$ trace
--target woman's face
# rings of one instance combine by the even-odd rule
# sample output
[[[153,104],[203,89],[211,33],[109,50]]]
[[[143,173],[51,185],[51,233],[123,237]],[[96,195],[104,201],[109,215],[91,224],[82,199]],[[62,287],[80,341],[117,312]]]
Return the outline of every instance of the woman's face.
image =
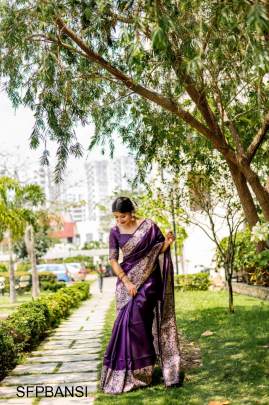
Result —
[[[117,224],[122,225],[129,225],[127,224],[131,223],[132,218],[132,214],[130,213],[121,213],[117,211],[116,210],[113,214]]]

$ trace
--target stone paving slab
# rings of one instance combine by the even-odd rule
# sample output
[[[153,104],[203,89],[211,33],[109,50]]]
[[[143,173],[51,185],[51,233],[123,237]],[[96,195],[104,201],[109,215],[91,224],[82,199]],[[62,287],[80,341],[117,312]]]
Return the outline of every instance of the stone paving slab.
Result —
[[[98,333],[91,333],[89,334],[86,332],[83,333],[67,335],[54,335],[47,339],[46,340],[45,342],[56,341],[60,340],[61,341],[67,342],[67,341],[91,339],[98,338],[102,336],[101,332],[97,334]]]
[[[57,362],[70,362],[85,361],[89,361],[96,360],[100,357],[98,353],[94,354],[85,354],[81,353],[83,354],[66,354],[50,356],[31,357],[27,360],[27,364],[40,363],[44,364],[49,363],[52,361],[56,361],[54,360],[57,359]]]
[[[64,331],[57,331],[53,336],[58,338],[66,338],[73,337],[71,338],[83,336],[86,337],[90,337],[98,335],[101,335],[102,328],[98,329],[100,330],[88,331],[83,330],[79,331],[69,331],[71,330]]]
[[[31,385],[47,384],[58,383],[62,383],[79,382],[83,380],[92,381],[96,381],[97,377],[97,372],[73,372],[71,373],[54,373],[48,374],[32,375],[10,376],[6,377],[4,380],[5,385],[22,385],[26,384]]]
[[[98,353],[101,349],[99,346],[99,350],[96,348],[88,348],[87,350],[83,349],[72,349],[74,348],[66,349],[59,349],[42,351],[33,351],[31,354],[31,359],[35,356],[41,357],[48,356],[53,356],[75,354],[73,355],[80,354],[84,354],[88,355],[89,354]]]
[[[84,339],[75,339],[76,344],[87,344],[91,345],[91,343],[100,343],[101,339],[101,335],[100,337],[95,337]]]
[[[49,341],[43,342],[45,343],[41,345],[44,349],[48,349],[50,347],[64,347],[68,348],[74,341],[77,344],[81,345],[88,344],[90,348],[91,346],[91,344],[99,344],[100,340],[100,338],[99,338],[91,337],[93,338],[82,339],[84,338],[78,339],[74,339],[76,338],[70,339],[58,340],[52,339]]]
[[[84,349],[86,350],[90,348],[98,348],[96,349],[100,348],[100,340],[99,342],[88,343],[80,344],[82,343],[75,343],[72,347],[72,348],[77,349]]]
[[[61,348],[59,347],[65,348],[69,348],[72,342],[68,341],[68,342],[55,341],[55,342],[50,341],[52,342],[41,343],[40,348],[42,348],[42,350],[50,349],[55,347],[56,348]]]
[[[88,331],[93,330],[91,325],[85,325],[83,328],[84,331]],[[102,330],[105,325],[104,323],[103,323],[98,330]]]
[[[17,366],[11,373],[11,375],[20,375],[28,373],[53,373],[54,370],[58,363],[58,362],[53,362],[55,363],[39,364],[34,365],[32,364],[22,364]],[[55,361],[55,357],[54,360]]]
[[[71,362],[65,362],[60,366],[59,371],[60,373],[69,372],[91,372],[96,370],[100,361],[93,360],[89,361]]]

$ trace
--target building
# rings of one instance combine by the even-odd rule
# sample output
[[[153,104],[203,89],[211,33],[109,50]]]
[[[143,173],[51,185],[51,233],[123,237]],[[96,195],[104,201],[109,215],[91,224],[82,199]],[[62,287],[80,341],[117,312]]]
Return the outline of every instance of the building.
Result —
[[[130,182],[135,178],[137,170],[135,160],[130,156],[124,156],[110,160],[93,160],[85,163],[85,167],[87,186],[87,207],[88,211],[87,215],[88,221],[95,223],[99,230],[99,239],[101,240],[106,237],[106,228],[109,226],[106,209],[102,209],[102,206],[107,207],[110,203],[110,199],[113,194],[119,190],[127,190],[131,188]]]

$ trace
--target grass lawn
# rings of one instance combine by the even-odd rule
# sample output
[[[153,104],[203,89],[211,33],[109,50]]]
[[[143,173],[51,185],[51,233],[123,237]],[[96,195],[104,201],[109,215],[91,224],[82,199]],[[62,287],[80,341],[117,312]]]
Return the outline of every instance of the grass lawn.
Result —
[[[127,404],[142,405],[177,405],[205,405],[215,400],[221,404],[225,399],[231,405],[269,405],[269,302],[263,301],[249,297],[235,294],[235,314],[228,314],[227,309],[227,292],[200,292],[176,292],[176,307],[178,327],[184,339],[182,344],[184,352],[191,357],[193,348],[201,347],[201,364],[195,367],[191,365],[186,369],[186,380],[183,387],[167,390],[158,380],[150,387],[119,395],[112,395],[97,393],[95,405],[123,405]],[[103,344],[103,350],[109,339],[115,315],[114,303],[107,315]],[[207,330],[213,331],[213,335],[205,337],[200,335]]]
[[[30,290],[29,292],[25,292],[22,294],[17,294],[17,302],[12,304],[11,302],[10,304],[9,294],[7,294],[7,293],[3,296],[0,295],[0,317],[1,319],[1,315],[8,315],[13,311],[21,304],[30,301],[32,298]]]

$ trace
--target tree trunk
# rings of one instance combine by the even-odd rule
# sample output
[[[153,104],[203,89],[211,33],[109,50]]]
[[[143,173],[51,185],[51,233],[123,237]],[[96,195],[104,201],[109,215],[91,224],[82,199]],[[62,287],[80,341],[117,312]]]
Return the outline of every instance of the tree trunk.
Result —
[[[10,301],[11,303],[15,303],[16,302],[16,298],[15,279],[15,272],[13,258],[13,249],[12,236],[10,231],[8,231],[8,240],[9,260],[9,273],[10,293]]]
[[[244,213],[247,221],[251,229],[258,221],[259,219],[257,212],[257,209],[255,205],[245,177],[238,169],[234,164],[229,161],[227,161],[232,178],[237,190]]]
[[[247,183],[245,177],[232,163],[228,162],[228,165],[235,185],[239,196],[246,219],[251,229],[259,220],[259,218],[257,213],[257,209],[255,205]],[[267,244],[263,241],[258,242],[256,246],[257,252],[260,252],[267,249]]]
[[[34,234],[34,230],[31,224],[26,228],[25,235],[25,242],[27,250],[27,251],[31,265],[32,271],[32,295],[33,299],[38,297],[40,293],[39,284],[39,279],[37,269],[36,256],[35,251]]]
[[[232,282],[232,278],[230,274],[228,274],[228,270],[226,270],[227,274],[227,282],[228,286],[229,300],[229,311],[230,313],[234,313],[236,311],[234,311],[233,294]]]
[[[263,213],[266,221],[269,221],[269,193],[266,188],[262,185],[258,176],[248,165],[244,164],[242,171],[244,174],[247,181],[251,187],[259,203]]]

